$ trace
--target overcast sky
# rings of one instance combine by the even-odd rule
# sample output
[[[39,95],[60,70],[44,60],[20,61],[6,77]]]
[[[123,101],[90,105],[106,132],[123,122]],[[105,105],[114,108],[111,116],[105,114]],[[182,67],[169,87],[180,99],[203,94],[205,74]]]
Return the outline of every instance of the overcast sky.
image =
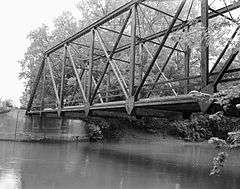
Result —
[[[61,14],[65,10],[71,11],[76,18],[80,18],[80,14],[76,7],[77,0],[7,0],[5,1],[1,1],[0,8],[0,56],[0,95],[3,99],[8,98],[12,99],[16,105],[19,105],[19,98],[21,94],[24,89],[23,82],[18,79],[18,74],[20,71],[20,67],[18,63],[18,60],[22,59],[26,50],[30,43],[26,38],[29,32],[44,23],[48,25],[51,25],[54,19]]]

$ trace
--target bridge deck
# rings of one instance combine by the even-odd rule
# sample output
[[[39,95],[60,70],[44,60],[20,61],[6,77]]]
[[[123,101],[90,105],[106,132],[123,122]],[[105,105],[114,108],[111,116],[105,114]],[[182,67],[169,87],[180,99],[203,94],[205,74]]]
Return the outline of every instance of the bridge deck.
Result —
[[[134,115],[138,116],[142,116],[144,115],[161,117],[166,115],[171,112],[197,112],[201,111],[198,103],[196,99],[189,95],[180,95],[176,96],[162,97],[146,99],[142,99],[136,102],[134,106]],[[126,101],[120,101],[116,102],[106,102],[102,103],[94,104],[90,107],[90,116],[102,116],[106,117],[107,116],[111,117],[122,116],[127,116],[127,112],[125,107],[126,105]],[[74,118],[78,118],[85,117],[86,106],[84,104],[77,106],[72,106],[64,107],[61,111],[61,115],[64,117]],[[41,111],[31,111],[27,114],[32,115],[37,115],[44,114],[50,116],[57,116],[59,112],[57,108],[53,109],[48,108]]]

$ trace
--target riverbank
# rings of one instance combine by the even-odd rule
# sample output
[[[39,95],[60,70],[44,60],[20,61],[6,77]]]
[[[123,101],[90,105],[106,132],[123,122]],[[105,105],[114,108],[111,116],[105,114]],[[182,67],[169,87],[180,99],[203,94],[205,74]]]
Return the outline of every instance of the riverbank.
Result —
[[[206,141],[212,137],[218,137],[222,139],[226,139],[228,135],[228,132],[239,130],[240,126],[240,118],[226,117],[220,112],[213,115],[201,114],[201,113],[192,115],[189,119],[170,120],[163,118],[146,118],[131,120],[127,120],[92,118],[83,121],[77,120],[69,120],[62,123],[60,119],[47,121],[45,125],[41,126],[40,122],[30,122],[26,121],[25,112],[24,110],[14,109],[9,112],[0,114],[0,140],[5,140],[27,142],[50,142],[54,143],[61,142],[84,142],[88,141],[99,142],[107,141],[131,143],[161,143],[166,142],[170,143],[195,142],[202,142]]]
[[[95,141],[102,140],[119,142],[123,141],[130,142],[145,142],[149,143],[154,142],[170,141],[201,142],[209,140],[212,137],[217,137],[226,140],[229,132],[237,131],[240,127],[240,119],[238,118],[224,116],[220,111],[214,115],[202,114],[201,113],[192,115],[189,119],[174,120],[170,121],[166,119],[154,118],[145,118],[138,120],[118,120],[114,119],[102,120],[98,120],[94,122],[88,123],[90,130],[90,140]]]

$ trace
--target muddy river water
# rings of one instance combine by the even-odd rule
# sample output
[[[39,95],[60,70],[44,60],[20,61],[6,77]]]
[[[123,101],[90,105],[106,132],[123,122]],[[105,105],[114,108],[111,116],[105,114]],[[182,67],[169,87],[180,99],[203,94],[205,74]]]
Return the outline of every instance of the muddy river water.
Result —
[[[0,189],[101,189],[197,189],[240,189],[240,151],[231,151],[229,157],[221,175],[217,176],[209,176],[209,172],[212,158],[217,152],[213,147],[206,144],[202,145],[196,144],[170,144],[166,143],[146,144],[126,144],[128,143],[118,144],[109,143],[101,144],[79,143],[51,144],[29,143],[17,143],[0,141]]]

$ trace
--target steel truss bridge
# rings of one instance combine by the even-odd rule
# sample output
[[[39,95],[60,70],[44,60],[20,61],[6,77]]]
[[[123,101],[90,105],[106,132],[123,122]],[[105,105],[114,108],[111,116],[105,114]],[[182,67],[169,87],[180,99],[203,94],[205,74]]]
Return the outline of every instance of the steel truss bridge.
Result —
[[[156,5],[154,1],[140,0],[132,0],[112,12],[47,50],[44,54],[34,83],[32,87],[30,99],[26,111],[27,115],[40,115],[61,117],[78,118],[89,116],[117,117],[132,116],[161,116],[170,112],[179,112],[188,113],[208,110],[209,104],[200,103],[188,93],[193,90],[209,93],[216,92],[219,85],[236,81],[240,78],[231,76],[240,71],[238,67],[230,68],[231,64],[236,64],[238,50],[228,52],[232,42],[237,35],[240,26],[234,16],[239,13],[240,1],[228,4],[223,0],[222,4],[216,1],[202,0],[183,0],[175,2],[175,12],[169,12]],[[181,40],[171,40],[175,34],[181,32],[188,32],[194,26],[200,24],[207,31],[213,19],[221,18],[234,23],[233,31],[229,35],[229,39],[214,60],[209,58],[209,46],[206,37],[202,34],[201,46],[198,50],[201,58],[196,61],[192,55],[193,49],[181,43]],[[172,77],[165,72],[171,60],[177,57],[181,57],[182,69],[177,77]],[[148,17],[153,14],[162,16],[162,20],[152,20]],[[121,19],[121,27],[112,26]],[[50,94],[54,100],[50,102],[46,96]],[[70,77],[75,81],[69,86]],[[194,10],[196,17],[190,19],[190,15],[194,15]],[[196,64],[200,66],[195,68],[191,67]],[[197,4],[200,10],[196,10]],[[149,32],[145,32],[147,26]],[[47,90],[47,84],[51,86]],[[209,67],[211,61],[211,70]]]

